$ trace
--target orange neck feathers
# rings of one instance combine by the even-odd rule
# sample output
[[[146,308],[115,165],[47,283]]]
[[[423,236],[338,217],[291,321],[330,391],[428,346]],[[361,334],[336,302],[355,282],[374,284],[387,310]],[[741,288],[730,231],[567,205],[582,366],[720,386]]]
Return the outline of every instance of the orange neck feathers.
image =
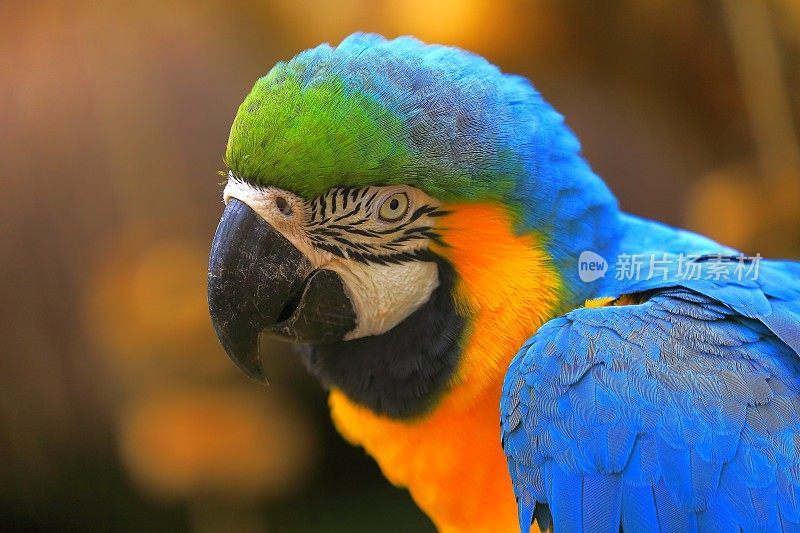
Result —
[[[378,462],[385,476],[394,484],[408,488],[417,503],[442,531],[512,531],[518,528],[515,502],[499,435],[499,402],[503,378],[511,360],[521,346],[559,307],[561,282],[549,259],[540,236],[534,234],[514,235],[510,216],[501,207],[481,204],[446,205],[449,214],[441,218],[437,228],[447,246],[437,246],[432,250],[452,263],[458,278],[454,296],[460,313],[468,319],[461,360],[447,390],[428,414],[413,420],[395,420],[377,415],[353,403],[338,390],[332,390],[329,401],[334,421],[340,432],[352,443],[363,446]]]

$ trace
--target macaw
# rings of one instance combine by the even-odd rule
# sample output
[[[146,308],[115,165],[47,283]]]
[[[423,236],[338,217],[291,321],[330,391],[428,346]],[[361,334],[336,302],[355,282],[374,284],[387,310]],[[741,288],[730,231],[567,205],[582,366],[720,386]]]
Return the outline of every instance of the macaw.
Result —
[[[526,78],[505,74],[483,58],[457,48],[425,44],[408,36],[388,41],[379,35],[353,34],[335,47],[324,44],[277,65],[255,84],[235,115],[226,151],[225,208],[212,243],[208,276],[209,307],[216,333],[229,358],[251,378],[265,380],[257,346],[260,333],[297,343],[308,370],[328,389],[331,414],[339,433],[371,454],[390,482],[405,488],[441,531],[651,531],[798,531],[800,521],[800,264],[745,256],[705,237],[621,212],[615,197],[582,157],[577,137]]]

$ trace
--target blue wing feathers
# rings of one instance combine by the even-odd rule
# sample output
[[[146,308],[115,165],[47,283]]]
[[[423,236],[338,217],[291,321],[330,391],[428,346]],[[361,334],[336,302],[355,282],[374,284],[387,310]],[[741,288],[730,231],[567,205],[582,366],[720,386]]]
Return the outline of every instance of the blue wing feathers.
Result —
[[[621,520],[622,527],[624,531],[635,532],[662,532],[658,520],[658,514],[656,509],[656,505],[652,488],[649,484],[645,486],[634,486],[624,483],[622,491]]]
[[[780,302],[773,306],[771,314],[764,319],[766,325],[782,340],[797,353],[800,353],[800,330],[797,326],[800,321],[800,313],[787,307],[786,303]]]
[[[741,530],[741,521],[737,519],[732,506],[728,501],[726,496],[722,491],[718,491],[715,497],[714,503],[707,509],[697,514],[698,526],[699,531],[711,533],[726,533]]]
[[[620,524],[622,496],[621,475],[584,474],[582,484],[582,511],[583,521],[582,530],[613,533],[618,533]]]
[[[501,406],[502,441],[520,508],[520,523],[523,531],[535,517],[541,526],[551,521],[556,531],[713,531],[799,531],[800,523],[800,264],[763,261],[758,281],[639,284],[638,288],[647,292],[639,304],[577,309],[544,325],[520,350],[506,377]]]
[[[670,493],[665,486],[663,479],[651,486],[657,512],[657,517],[660,529],[664,531],[671,531],[689,532],[697,530],[696,524],[691,520],[688,512],[680,509]]]
[[[571,474],[563,470],[551,460],[546,466],[546,471],[550,474],[547,478],[549,482],[548,499],[550,510],[554,523],[559,530],[568,531],[583,531],[583,523],[581,499],[582,495],[582,474]]]

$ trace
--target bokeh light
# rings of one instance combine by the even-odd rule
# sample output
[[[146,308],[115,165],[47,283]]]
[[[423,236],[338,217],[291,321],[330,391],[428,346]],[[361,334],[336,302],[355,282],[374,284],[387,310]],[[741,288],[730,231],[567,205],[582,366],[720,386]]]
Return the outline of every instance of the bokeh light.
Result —
[[[232,116],[249,88],[277,61],[325,41],[335,43],[355,30],[378,31],[390,37],[407,34],[476,51],[509,72],[528,76],[580,136],[589,162],[608,182],[626,210],[698,231],[751,253],[800,259],[800,4],[795,0],[681,0],[585,2],[554,0],[361,0],[315,1],[243,0],[107,2],[43,0],[0,3],[0,58],[0,187],[4,193],[0,232],[0,530],[29,530],[308,531],[433,530],[404,491],[391,487],[363,451],[349,447],[331,428],[323,390],[308,377],[292,347],[262,339],[270,387],[250,382],[233,367],[215,339],[206,308],[205,279],[209,244],[222,209],[219,171]]]

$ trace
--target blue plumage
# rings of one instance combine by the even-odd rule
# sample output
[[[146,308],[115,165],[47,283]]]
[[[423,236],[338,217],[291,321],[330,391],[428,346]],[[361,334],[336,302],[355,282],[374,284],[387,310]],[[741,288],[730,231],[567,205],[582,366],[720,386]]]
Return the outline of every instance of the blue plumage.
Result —
[[[800,266],[794,263],[762,260],[756,279],[684,279],[671,267],[664,277],[624,281],[609,279],[597,293],[632,295],[626,304],[577,309],[544,325],[521,349],[507,373],[501,406],[503,444],[520,508],[521,530],[528,530],[527,517],[548,505],[556,531],[710,531],[796,531],[800,525],[800,349]],[[714,243],[687,233],[677,234],[679,249],[703,250],[712,248]],[[699,258],[708,269],[733,268],[734,262],[723,257]],[[656,249],[657,243],[628,239],[623,245]],[[673,230],[655,227],[666,235]]]

